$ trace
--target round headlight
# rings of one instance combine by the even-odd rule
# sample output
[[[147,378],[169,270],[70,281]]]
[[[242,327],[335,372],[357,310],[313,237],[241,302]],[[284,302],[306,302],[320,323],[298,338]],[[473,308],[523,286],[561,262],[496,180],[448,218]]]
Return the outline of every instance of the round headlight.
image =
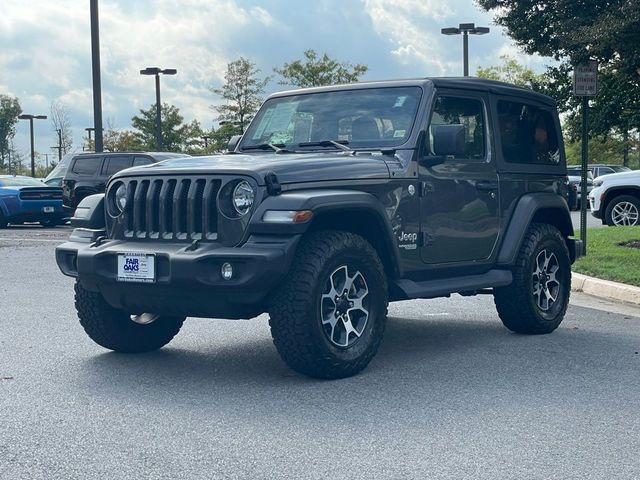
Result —
[[[116,190],[114,199],[116,208],[121,212],[124,212],[127,202],[127,189],[124,184],[120,184],[120,185]]]
[[[235,209],[239,215],[243,216],[250,210],[254,202],[255,192],[253,188],[248,182],[243,180],[234,188],[232,196],[232,202]]]

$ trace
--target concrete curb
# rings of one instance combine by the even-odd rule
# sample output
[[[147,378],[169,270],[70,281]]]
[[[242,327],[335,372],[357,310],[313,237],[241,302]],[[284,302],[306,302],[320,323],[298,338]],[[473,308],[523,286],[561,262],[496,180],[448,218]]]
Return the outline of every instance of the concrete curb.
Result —
[[[615,300],[633,304],[640,305],[640,287],[604,280],[576,273],[572,273],[572,291],[581,292],[594,296],[611,300]]]

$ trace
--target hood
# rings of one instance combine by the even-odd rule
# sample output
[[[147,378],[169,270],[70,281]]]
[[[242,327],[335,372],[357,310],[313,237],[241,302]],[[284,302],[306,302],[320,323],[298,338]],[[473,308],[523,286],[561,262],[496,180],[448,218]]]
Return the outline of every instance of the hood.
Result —
[[[636,182],[636,183],[640,181],[640,170],[632,170],[628,171],[610,174],[600,176],[595,178],[600,184],[600,181],[604,183],[619,182]]]
[[[274,172],[281,184],[290,183],[358,179],[390,178],[386,161],[397,163],[395,157],[378,153],[370,154],[347,155],[340,153],[287,153],[279,154],[273,153],[260,154],[231,154],[200,157],[190,157],[166,160],[158,163],[126,169],[118,173],[114,177],[146,175],[211,174],[231,174],[252,176],[260,185],[264,185],[264,175],[269,172]]]

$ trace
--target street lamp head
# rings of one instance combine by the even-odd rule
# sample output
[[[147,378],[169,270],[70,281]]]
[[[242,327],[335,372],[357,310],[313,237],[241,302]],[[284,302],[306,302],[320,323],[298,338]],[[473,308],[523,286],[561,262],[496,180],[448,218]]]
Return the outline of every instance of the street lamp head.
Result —
[[[468,32],[475,29],[475,24],[473,23],[461,23],[458,28],[459,28],[460,31],[466,31]]]
[[[449,27],[447,28],[443,28],[441,29],[441,33],[445,35],[456,35],[461,33],[459,29],[455,27]]]
[[[476,27],[474,30],[469,32],[469,33],[479,35],[481,35],[489,33],[490,29],[487,27]]]
[[[473,34],[480,35],[489,33],[490,29],[487,27],[476,27],[474,23],[462,23],[457,27],[442,28],[440,33],[447,35],[454,35],[463,33],[468,34]]]
[[[140,71],[140,74],[143,75],[156,75],[160,73],[161,71],[162,70],[158,67],[148,67]]]
[[[175,69],[165,69],[161,70],[161,73],[167,75],[175,75],[177,74],[177,70]]]
[[[22,114],[17,117],[20,119],[26,120],[27,119],[47,119],[47,116],[45,115],[40,115],[26,114]]]

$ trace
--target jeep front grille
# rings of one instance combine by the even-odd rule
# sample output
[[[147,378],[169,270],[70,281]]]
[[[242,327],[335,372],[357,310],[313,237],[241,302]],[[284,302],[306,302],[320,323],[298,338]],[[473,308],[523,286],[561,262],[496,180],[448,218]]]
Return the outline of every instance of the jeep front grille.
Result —
[[[127,181],[127,207],[120,217],[124,238],[174,240],[215,240],[217,236],[217,226],[218,213],[216,203],[221,183],[220,179],[200,178],[167,178],[134,179]]]

